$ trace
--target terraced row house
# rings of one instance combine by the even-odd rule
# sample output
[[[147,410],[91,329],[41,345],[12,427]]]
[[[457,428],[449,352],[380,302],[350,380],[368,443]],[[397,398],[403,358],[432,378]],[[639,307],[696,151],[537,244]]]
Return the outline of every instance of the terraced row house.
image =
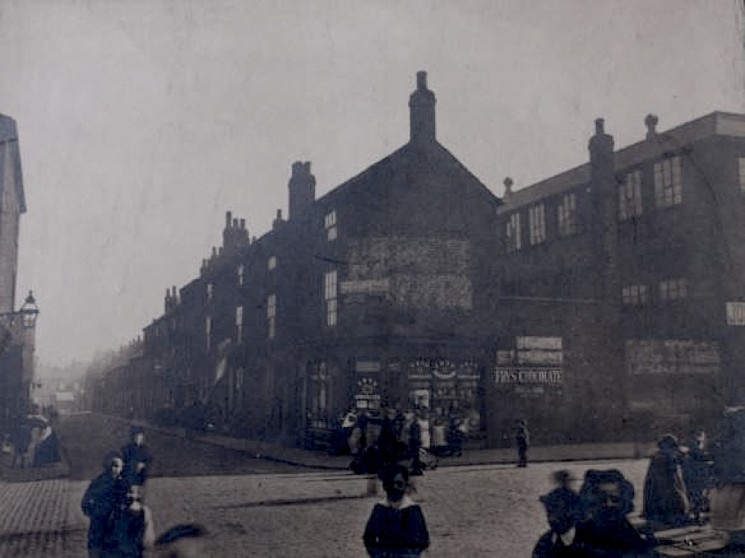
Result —
[[[227,213],[222,246],[203,262],[198,278],[179,289],[167,289],[164,313],[145,328],[141,353],[93,387],[101,407],[125,400],[132,413],[153,416],[164,409],[186,418],[189,410],[209,408],[212,423],[248,435],[301,443],[331,429],[345,408],[377,410],[381,405],[426,408],[439,417],[469,417],[476,437],[491,445],[510,444],[515,419],[528,418],[537,443],[649,437],[662,430],[710,423],[726,405],[741,401],[745,308],[743,216],[745,189],[745,116],[715,113],[661,134],[656,131],[656,117],[648,117],[646,139],[618,151],[600,119],[589,142],[589,163],[515,192],[507,178],[503,200],[496,197],[436,139],[435,98],[422,71],[410,99],[410,139],[404,146],[317,199],[309,162],[292,164],[287,219],[279,211],[270,232],[252,239],[244,222]]]

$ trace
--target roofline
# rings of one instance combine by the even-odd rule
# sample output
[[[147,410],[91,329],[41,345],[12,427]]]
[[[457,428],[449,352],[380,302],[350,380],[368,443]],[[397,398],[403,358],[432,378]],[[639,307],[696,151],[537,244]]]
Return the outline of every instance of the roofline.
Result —
[[[658,142],[650,150],[650,141],[646,139],[641,140],[614,151],[615,169],[623,169],[637,164],[647,159],[657,150],[670,151],[703,139],[714,136],[738,136],[745,137],[745,114],[718,111],[715,111],[656,134]],[[587,162],[513,192],[509,198],[503,198],[505,202],[502,211],[509,211],[525,206],[545,198],[587,184],[590,179],[590,166]],[[725,124],[734,121],[742,126],[742,130],[737,133]]]

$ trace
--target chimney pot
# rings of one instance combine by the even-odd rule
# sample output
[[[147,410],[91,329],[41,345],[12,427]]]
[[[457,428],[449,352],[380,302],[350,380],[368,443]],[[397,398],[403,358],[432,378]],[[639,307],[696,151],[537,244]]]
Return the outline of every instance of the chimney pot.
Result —
[[[423,142],[435,141],[436,135],[436,124],[435,111],[436,99],[434,94],[427,86],[427,75],[425,71],[419,71],[416,75],[417,88],[410,96],[409,100],[410,116],[410,141],[414,142],[425,141]]]
[[[596,135],[601,135],[605,133],[604,130],[604,118],[597,118],[595,121],[595,131]]]
[[[427,72],[425,71],[418,71],[416,75],[417,81],[417,89],[422,90],[426,90],[427,88]]]
[[[645,118],[645,123],[647,130],[646,139],[653,139],[657,134],[656,127],[659,121],[658,116],[650,113]]]

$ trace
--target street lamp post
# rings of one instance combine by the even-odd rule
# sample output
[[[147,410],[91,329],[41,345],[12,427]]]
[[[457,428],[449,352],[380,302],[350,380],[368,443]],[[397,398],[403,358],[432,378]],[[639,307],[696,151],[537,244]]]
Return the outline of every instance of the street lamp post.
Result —
[[[30,330],[35,328],[37,318],[40,311],[37,305],[32,291],[30,291],[24,302],[19,312],[22,320],[22,325],[25,330]]]
[[[0,313],[0,367],[3,373],[0,382],[2,386],[3,398],[0,404],[0,423],[6,424],[13,417],[28,410],[31,394],[31,388],[33,381],[33,362],[35,339],[35,327],[39,312],[33,293],[30,291],[19,311]]]

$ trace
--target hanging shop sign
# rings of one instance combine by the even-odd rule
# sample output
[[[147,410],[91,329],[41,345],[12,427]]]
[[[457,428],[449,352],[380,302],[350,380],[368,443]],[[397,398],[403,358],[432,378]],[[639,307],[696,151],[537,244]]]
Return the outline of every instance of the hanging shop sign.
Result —
[[[371,378],[361,378],[357,383],[357,394],[354,395],[356,407],[360,409],[374,409],[379,408],[381,400],[380,388],[378,382]]]

